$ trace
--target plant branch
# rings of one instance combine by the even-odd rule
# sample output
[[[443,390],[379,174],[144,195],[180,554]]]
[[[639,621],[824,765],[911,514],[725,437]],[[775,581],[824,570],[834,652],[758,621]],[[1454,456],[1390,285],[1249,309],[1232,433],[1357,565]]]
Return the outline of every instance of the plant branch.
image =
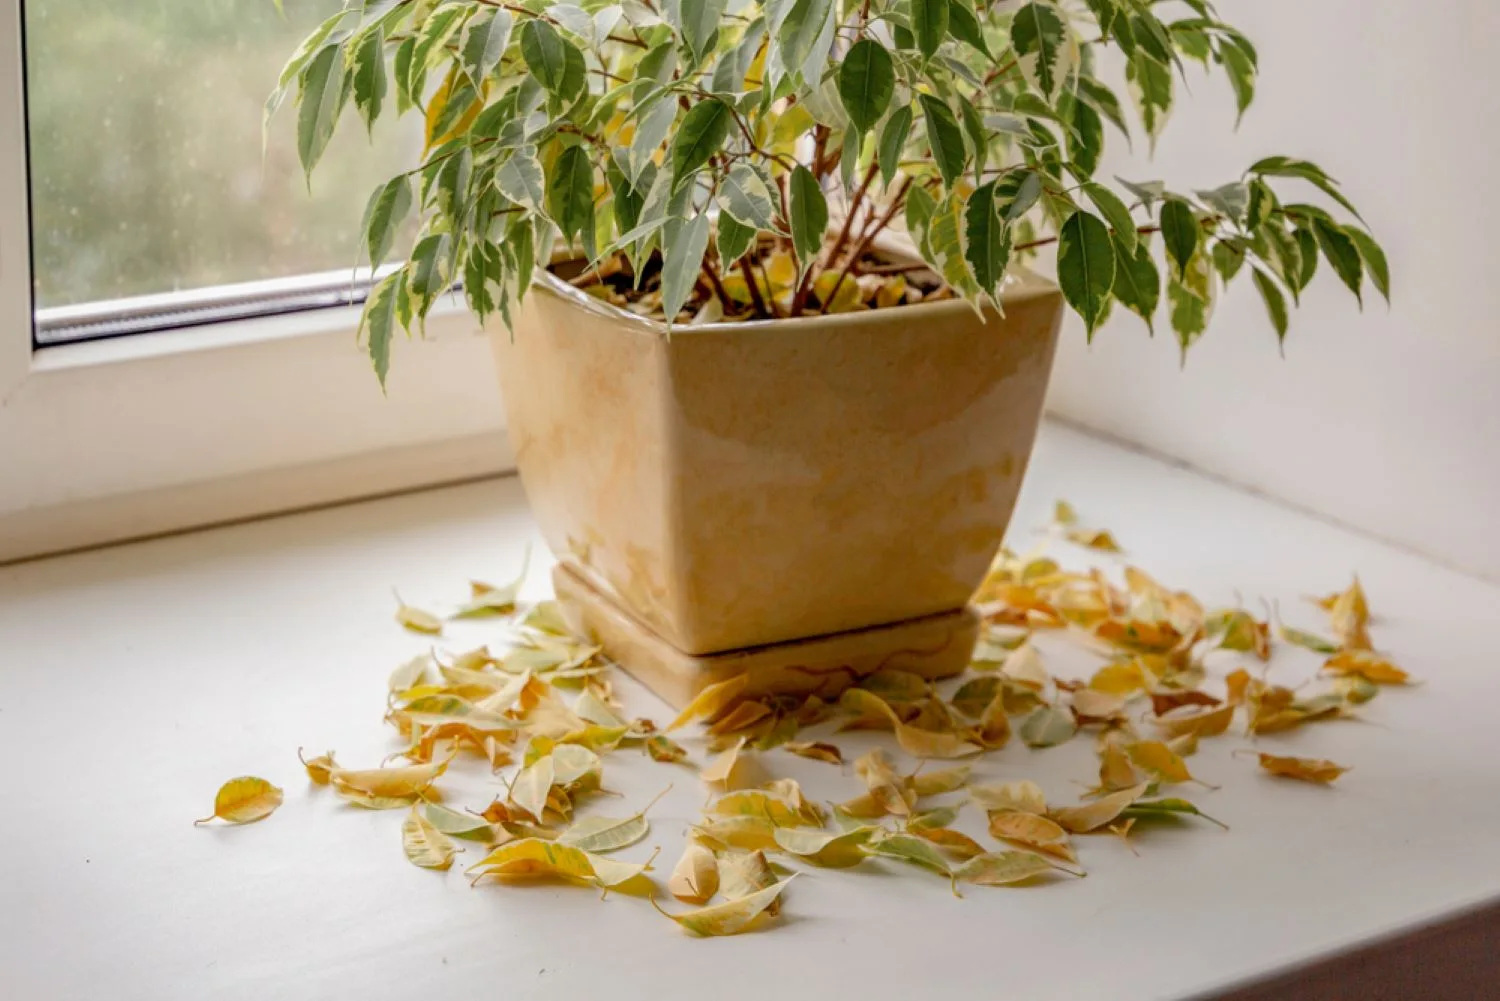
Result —
[[[904,202],[905,196],[912,183],[911,177],[907,174],[903,179],[885,212],[878,217],[873,227],[867,227],[838,276],[828,296],[828,301],[823,304],[825,309],[834,298],[858,260],[862,257],[878,234],[887,227]]]
[[[762,296],[750,263],[750,254],[739,257],[738,266],[746,282],[752,305],[758,318],[770,318],[771,314],[767,307],[766,301]]]
[[[714,294],[719,300],[727,312],[733,305],[732,301],[724,287],[716,269],[706,256],[702,263],[702,271],[712,289]]]

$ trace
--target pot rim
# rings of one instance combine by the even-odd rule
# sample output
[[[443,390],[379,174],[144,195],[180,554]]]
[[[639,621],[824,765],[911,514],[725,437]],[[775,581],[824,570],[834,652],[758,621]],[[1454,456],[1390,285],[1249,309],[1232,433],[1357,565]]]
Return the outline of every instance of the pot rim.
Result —
[[[930,314],[945,313],[997,314],[994,307],[987,303],[982,307],[958,298],[852,312],[710,323],[693,325],[677,324],[669,328],[664,321],[634,313],[590,295],[544,268],[533,278],[531,294],[545,294],[600,316],[614,319],[628,329],[666,339],[703,334],[748,334],[787,330],[795,326],[842,326],[899,323],[905,319],[916,319],[907,310],[923,310]],[[1059,286],[1023,265],[1007,269],[1000,299],[1001,306],[1061,294]],[[877,245],[894,256],[918,260],[904,241],[893,239],[877,241]]]

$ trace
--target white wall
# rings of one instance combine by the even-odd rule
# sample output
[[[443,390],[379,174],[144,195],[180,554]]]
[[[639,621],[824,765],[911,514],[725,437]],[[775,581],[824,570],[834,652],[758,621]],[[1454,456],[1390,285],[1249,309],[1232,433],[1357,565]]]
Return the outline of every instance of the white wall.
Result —
[[[1229,89],[1190,68],[1193,95],[1180,106],[1150,165],[1116,164],[1128,179],[1163,178],[1181,187],[1209,187],[1231,179],[1255,158],[1273,153],[1307,156],[1339,178],[1389,252],[1393,274],[1393,307],[1368,290],[1363,314],[1324,264],[1293,319],[1283,361],[1257,295],[1245,276],[1221,302],[1210,330],[1179,370],[1178,349],[1162,316],[1154,342],[1137,319],[1122,312],[1086,348],[1080,324],[1065,339],[1048,405],[1056,412],[1495,580],[1500,580],[1500,188],[1500,59],[1500,0],[1427,0],[1417,3],[1358,0],[1219,0],[1220,13],[1259,45],[1262,73],[1259,97],[1236,134]]]

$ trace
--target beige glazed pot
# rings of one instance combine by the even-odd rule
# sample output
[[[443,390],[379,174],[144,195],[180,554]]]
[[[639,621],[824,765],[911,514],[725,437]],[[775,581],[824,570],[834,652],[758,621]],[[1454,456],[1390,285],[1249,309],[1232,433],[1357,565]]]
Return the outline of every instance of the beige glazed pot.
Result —
[[[524,487],[547,543],[560,561],[554,578],[559,596],[616,661],[678,707],[708,683],[747,672],[751,693],[836,691],[858,676],[885,666],[941,677],[964,669],[977,636],[978,618],[967,606],[1002,541],[1035,438],[1063,306],[1057,287],[1024,271],[1006,279],[1001,313],[952,300],[857,313],[673,328],[610,307],[548,274],[530,290],[513,337],[499,326],[492,333],[511,437]]]

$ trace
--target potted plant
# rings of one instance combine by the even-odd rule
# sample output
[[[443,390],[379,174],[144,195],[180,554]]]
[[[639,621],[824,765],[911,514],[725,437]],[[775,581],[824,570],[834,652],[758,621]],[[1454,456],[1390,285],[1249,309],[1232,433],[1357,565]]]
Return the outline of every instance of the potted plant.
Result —
[[[1387,263],[1333,180],[1312,162],[1271,155],[1221,187],[1191,192],[1095,177],[1109,128],[1131,136],[1121,82],[1150,141],[1164,127],[1179,79],[1195,65],[1227,75],[1242,114],[1255,93],[1257,50],[1205,0],[764,0],[365,0],[352,0],[305,41],[286,66],[266,113],[295,90],[299,154],[310,173],[349,102],[365,122],[413,111],[425,120],[421,158],[371,195],[362,228],[369,264],[379,270],[403,228],[418,220],[411,252],[371,288],[360,330],[383,383],[395,329],[414,330],[443,293],[456,286],[492,333],[518,464],[538,521],[560,561],[557,589],[621,663],[679,705],[710,681],[745,672],[754,691],[831,689],[883,664],[939,677],[966,665],[979,623],[966,604],[998,549],[1033,442],[1063,308],[1076,310],[1090,335],[1117,305],[1152,323],[1163,310],[1184,351],[1205,331],[1220,285],[1249,276],[1278,335],[1321,259],[1359,297],[1365,279],[1387,295]],[[1024,267],[1040,251],[1055,252],[1055,285]],[[1324,204],[1296,200],[1300,184]]]

